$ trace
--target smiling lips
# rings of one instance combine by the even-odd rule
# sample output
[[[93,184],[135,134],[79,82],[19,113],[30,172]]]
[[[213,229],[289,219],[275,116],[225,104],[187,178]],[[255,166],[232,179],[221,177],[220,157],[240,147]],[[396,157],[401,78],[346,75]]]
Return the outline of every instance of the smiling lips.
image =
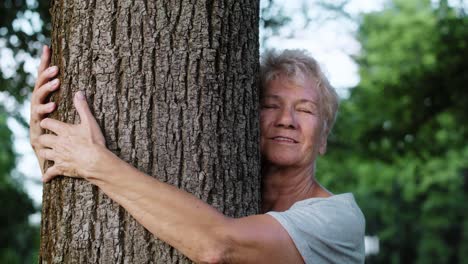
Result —
[[[282,136],[277,136],[275,137],[269,138],[276,141],[277,141],[289,143],[297,143],[299,142],[291,138]]]

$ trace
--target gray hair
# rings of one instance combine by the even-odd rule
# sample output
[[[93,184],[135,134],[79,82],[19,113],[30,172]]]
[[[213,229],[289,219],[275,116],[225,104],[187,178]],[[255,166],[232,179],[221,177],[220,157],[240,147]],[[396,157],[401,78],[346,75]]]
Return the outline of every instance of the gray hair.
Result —
[[[324,128],[327,134],[329,134],[335,122],[339,103],[339,99],[335,90],[331,85],[326,77],[323,73],[317,61],[303,50],[285,50],[281,52],[271,50],[263,54],[260,67],[261,89],[261,95],[263,90],[269,82],[279,77],[279,75],[285,75],[287,78],[296,83],[302,84],[308,79],[316,80],[316,86],[319,96],[319,105],[320,117],[323,121]]]

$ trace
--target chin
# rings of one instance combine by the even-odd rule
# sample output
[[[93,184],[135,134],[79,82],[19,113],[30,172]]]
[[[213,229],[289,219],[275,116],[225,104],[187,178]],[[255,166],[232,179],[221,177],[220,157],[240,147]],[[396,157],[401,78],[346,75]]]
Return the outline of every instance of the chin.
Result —
[[[300,165],[301,161],[301,159],[296,155],[281,155],[275,154],[271,155],[267,154],[262,154],[263,161],[270,165],[283,167],[294,166]]]

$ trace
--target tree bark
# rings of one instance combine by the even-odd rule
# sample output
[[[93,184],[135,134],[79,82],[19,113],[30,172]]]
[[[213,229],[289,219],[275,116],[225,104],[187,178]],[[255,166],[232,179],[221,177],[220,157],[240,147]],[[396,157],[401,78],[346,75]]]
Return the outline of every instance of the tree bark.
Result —
[[[61,88],[52,98],[60,106],[52,117],[70,123],[77,123],[79,118],[72,104],[73,94],[79,90],[85,91],[89,103],[105,135],[107,147],[124,160],[157,179],[177,186],[197,196],[228,216],[239,217],[258,213],[260,201],[260,157],[258,149],[258,92],[257,79],[259,58],[258,33],[259,2],[250,0],[199,1],[135,0],[53,0],[51,4],[53,64],[58,65],[60,70]],[[189,263],[190,261],[175,250],[155,238],[141,226],[126,212],[98,189],[85,181],[60,177],[44,185],[41,231],[40,263]]]

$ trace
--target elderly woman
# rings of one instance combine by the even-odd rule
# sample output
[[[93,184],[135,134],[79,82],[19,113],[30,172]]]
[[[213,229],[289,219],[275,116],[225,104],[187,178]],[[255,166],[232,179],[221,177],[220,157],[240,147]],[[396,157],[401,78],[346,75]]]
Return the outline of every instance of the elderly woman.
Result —
[[[264,57],[261,67],[262,86],[260,124],[261,134],[260,145],[262,157],[262,214],[235,219],[227,217],[209,205],[190,194],[142,173],[116,156],[106,148],[104,138],[96,121],[89,109],[83,93],[79,92],[74,96],[74,104],[82,122],[76,126],[43,117],[57,108],[54,102],[45,103],[48,94],[59,87],[58,79],[53,79],[58,73],[57,66],[49,67],[50,50],[44,46],[37,82],[32,96],[30,133],[32,146],[41,163],[45,160],[52,160],[55,164],[43,173],[43,181],[47,182],[59,175],[82,178],[97,186],[111,198],[122,206],[141,224],[157,237],[171,245],[196,262],[215,263],[364,263],[364,236],[365,220],[351,193],[334,195],[319,184],[315,178],[315,163],[317,156],[326,153],[327,138],[333,126],[338,106],[337,95],[321,71],[316,61],[301,51],[287,50],[281,53],[269,53]],[[55,134],[43,134],[43,129],[52,130]]]

